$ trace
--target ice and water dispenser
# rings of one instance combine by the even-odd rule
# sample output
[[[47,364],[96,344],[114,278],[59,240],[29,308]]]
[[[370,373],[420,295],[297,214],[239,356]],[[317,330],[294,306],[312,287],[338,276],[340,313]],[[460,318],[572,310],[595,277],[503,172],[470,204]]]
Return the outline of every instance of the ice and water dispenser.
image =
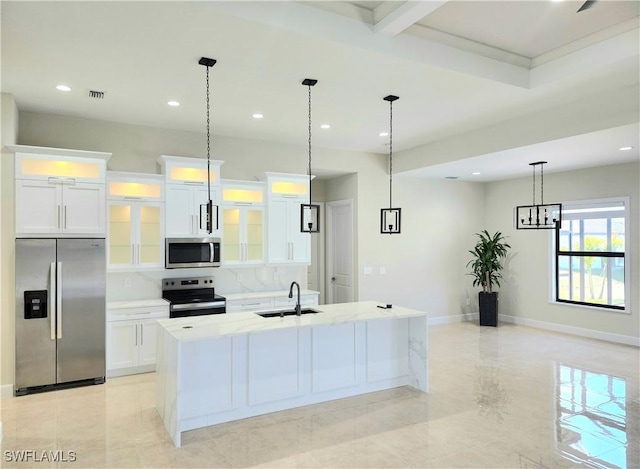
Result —
[[[28,319],[47,318],[47,297],[48,293],[47,290],[24,291],[24,319]]]

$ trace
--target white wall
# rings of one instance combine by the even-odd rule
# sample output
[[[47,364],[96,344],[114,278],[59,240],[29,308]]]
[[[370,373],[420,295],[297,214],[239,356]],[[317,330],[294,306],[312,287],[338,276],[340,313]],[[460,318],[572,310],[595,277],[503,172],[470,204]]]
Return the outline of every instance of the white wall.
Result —
[[[13,155],[3,151],[1,155],[0,170],[0,269],[0,385],[13,383],[14,355],[14,295],[14,237],[13,176],[14,172]],[[0,149],[6,145],[15,144],[18,140],[18,110],[13,96],[2,92],[1,97],[1,134]]]
[[[630,196],[630,210],[629,237],[627,241],[627,262],[631,262],[631,276],[628,280],[631,286],[631,314],[550,303],[550,234],[549,230],[535,231],[518,231],[513,226],[513,208],[518,205],[525,205],[531,202],[531,178],[523,178],[492,183],[487,185],[486,204],[486,224],[489,231],[500,231],[507,236],[512,248],[504,276],[507,280],[500,290],[500,314],[510,315],[519,319],[535,321],[638,338],[640,334],[639,310],[640,306],[640,233],[640,202],[639,198],[640,176],[640,164],[632,163],[558,173],[545,173],[544,184],[545,203],[549,203],[620,196]]]
[[[380,234],[379,220],[380,208],[388,206],[388,182],[377,188],[384,200],[381,205],[360,204],[360,214],[366,208],[376,216],[369,216],[365,230],[373,236],[360,236],[359,241],[366,239],[365,245],[360,249],[360,300],[379,299],[385,302],[428,311],[430,318],[466,314],[478,310],[474,307],[476,294],[472,286],[472,278],[466,275],[469,256],[468,251],[475,243],[473,234],[484,228],[484,185],[459,181],[437,180],[425,180],[399,176],[394,178],[394,190],[393,205],[402,209],[401,235]],[[372,275],[362,275],[363,266],[372,267]],[[380,267],[386,268],[386,274],[380,275]],[[466,306],[467,295],[472,305]]]

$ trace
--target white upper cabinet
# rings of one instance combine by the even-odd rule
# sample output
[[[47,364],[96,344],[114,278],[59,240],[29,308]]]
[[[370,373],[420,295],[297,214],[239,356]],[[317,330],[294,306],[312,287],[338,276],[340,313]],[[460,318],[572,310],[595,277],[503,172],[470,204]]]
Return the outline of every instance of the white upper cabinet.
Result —
[[[138,270],[142,268],[164,268],[164,177],[160,175],[116,172],[107,172],[108,222],[108,246],[107,250],[108,268],[112,270]]]
[[[265,173],[267,178],[267,188],[268,200],[267,204],[268,216],[268,264],[309,264],[311,260],[311,234],[301,232],[301,204],[309,204],[309,176],[281,173],[270,173]]]
[[[256,182],[232,181],[224,181],[222,185],[222,262],[223,266],[263,264],[265,259],[264,250],[264,183]]]
[[[93,152],[16,145],[7,147],[15,153],[15,170],[16,236],[30,237],[46,235],[67,236],[102,236],[106,236],[105,181],[106,163],[111,153]]]
[[[159,158],[158,162],[164,175],[166,194],[165,210],[166,220],[166,237],[190,237],[221,236],[221,218],[220,213],[214,221],[213,231],[210,235],[206,229],[206,205],[210,196],[214,205],[220,205],[220,166],[225,162],[211,159],[209,166],[209,172],[210,186],[207,185],[207,161],[203,159],[171,156],[164,155]]]

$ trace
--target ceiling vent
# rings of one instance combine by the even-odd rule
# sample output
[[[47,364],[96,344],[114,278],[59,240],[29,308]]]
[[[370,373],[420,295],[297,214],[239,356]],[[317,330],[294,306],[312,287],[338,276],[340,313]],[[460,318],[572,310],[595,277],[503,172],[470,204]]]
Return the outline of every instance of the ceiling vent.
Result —
[[[89,98],[98,99],[104,99],[106,93],[103,91],[92,90],[88,90],[88,96]]]

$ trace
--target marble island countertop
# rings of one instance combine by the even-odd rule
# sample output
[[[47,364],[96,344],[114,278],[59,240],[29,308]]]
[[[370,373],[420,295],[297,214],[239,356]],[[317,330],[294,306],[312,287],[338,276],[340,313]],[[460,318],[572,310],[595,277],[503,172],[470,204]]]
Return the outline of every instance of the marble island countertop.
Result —
[[[394,319],[427,316],[427,312],[396,306],[390,309],[378,308],[385,303],[371,301],[357,302],[314,306],[310,308],[320,312],[314,314],[296,315],[281,317],[264,318],[255,313],[263,311],[240,312],[229,314],[199,316],[159,320],[158,324],[178,341],[195,341],[209,338],[293,328],[304,327],[324,326],[380,319]]]

